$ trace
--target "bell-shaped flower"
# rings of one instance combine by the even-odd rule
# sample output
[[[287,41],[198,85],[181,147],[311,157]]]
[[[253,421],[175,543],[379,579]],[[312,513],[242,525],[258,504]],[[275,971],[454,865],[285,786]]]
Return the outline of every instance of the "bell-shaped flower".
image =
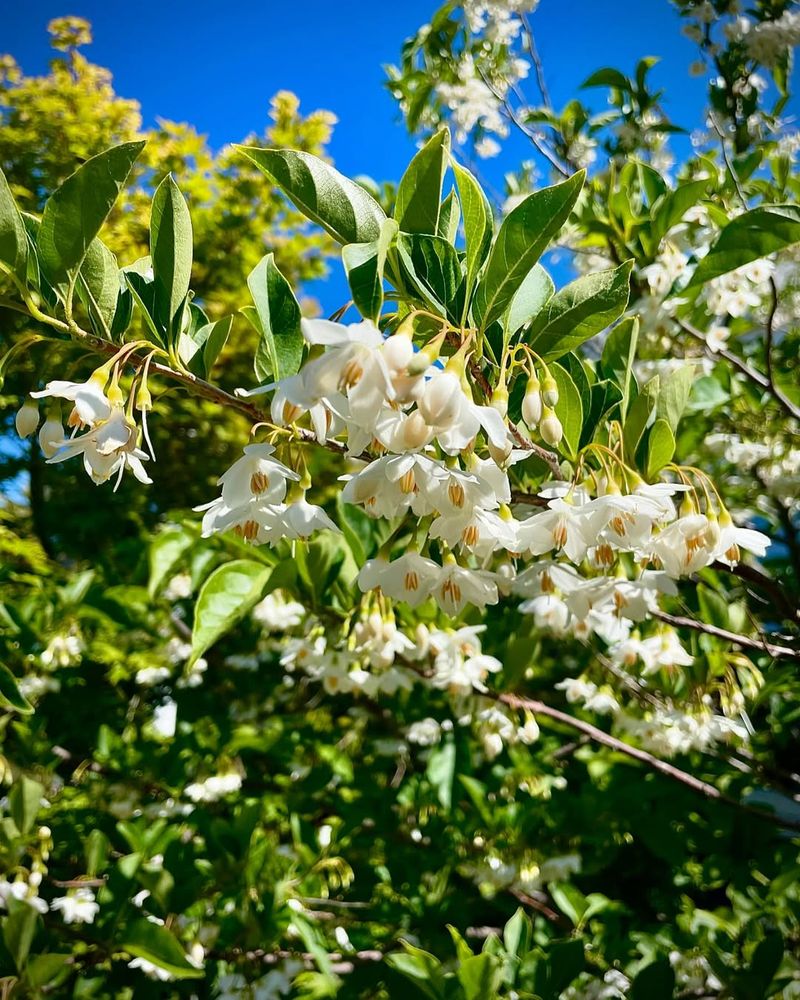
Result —
[[[705,514],[696,513],[680,517],[666,527],[653,537],[648,547],[649,557],[657,559],[670,577],[677,578],[694,573],[713,561],[719,535],[715,533],[709,520]]]
[[[465,515],[463,511],[440,516],[432,523],[428,533],[431,538],[443,540],[451,549],[457,547],[473,553],[480,558],[485,558],[500,548],[514,553],[518,549],[519,541],[516,529],[517,522],[503,518],[497,512],[474,508]]]
[[[302,319],[302,330],[305,338],[311,345],[324,345],[327,349],[323,355],[307,363],[303,370],[305,388],[316,397],[326,397],[336,392],[345,394],[348,400],[351,418],[364,426],[372,427],[385,401],[395,398],[387,364],[382,351],[385,338],[370,320],[347,326],[326,320],[314,320]]]
[[[588,547],[594,539],[586,533],[586,518],[582,507],[558,497],[548,501],[548,509],[535,514],[519,523],[518,529],[520,550],[528,552],[532,555],[543,555],[552,551],[562,551],[574,563],[579,563],[584,557]]]
[[[105,482],[118,473],[117,487],[125,468],[129,468],[140,482],[148,484],[152,482],[145,471],[142,462],[148,458],[145,452],[137,447],[138,431],[135,424],[121,407],[117,406],[110,410],[108,417],[102,419],[83,434],[72,438],[49,442],[55,453],[47,460],[49,464],[60,463],[78,455],[82,456],[85,469],[96,485]]]
[[[74,408],[68,422],[70,427],[91,426],[109,419],[112,412],[112,406],[105,394],[104,387],[107,380],[106,374],[98,377],[93,376],[85,382],[80,383],[64,380],[54,380],[47,383],[45,389],[29,394],[34,398],[54,397],[68,400],[74,402]]]
[[[363,592],[377,589],[393,600],[404,602],[415,608],[429,596],[441,572],[441,567],[433,561],[412,550],[391,562],[381,557],[369,560],[364,565],[358,575],[358,585]]]
[[[714,552],[714,558],[728,566],[733,567],[741,560],[741,548],[749,551],[759,558],[763,557],[771,543],[769,537],[761,532],[751,529],[737,527],[725,510],[719,520],[719,537]]]
[[[257,443],[245,446],[241,457],[235,461],[217,481],[222,488],[221,499],[227,507],[232,508],[239,506],[255,498],[266,504],[273,504],[282,502],[286,494],[287,480],[298,481],[300,477],[297,473],[271,457],[276,449],[268,443]]]
[[[442,611],[453,616],[458,615],[469,604],[482,608],[490,604],[496,604],[500,598],[494,573],[483,570],[475,570],[460,566],[452,556],[448,556],[433,589],[433,595]]]

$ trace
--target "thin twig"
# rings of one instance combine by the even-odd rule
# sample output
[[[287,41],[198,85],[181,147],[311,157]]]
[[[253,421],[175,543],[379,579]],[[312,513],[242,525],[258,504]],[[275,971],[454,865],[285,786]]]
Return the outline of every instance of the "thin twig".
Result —
[[[765,359],[766,375],[769,389],[772,394],[786,410],[800,420],[800,407],[795,406],[785,395],[775,381],[773,359],[773,350],[775,330],[774,325],[779,302],[779,294],[774,277],[770,276],[769,281],[771,293],[771,303],[766,325],[765,352]]]
[[[765,652],[775,658],[787,657],[800,660],[800,651],[785,646],[777,645],[750,637],[731,632],[722,628],[687,617],[674,615],[660,611],[653,611],[653,617],[673,626],[687,628],[722,639],[742,648]]]
[[[507,693],[486,692],[486,696],[518,710],[527,710],[537,715],[551,718],[584,734],[593,741],[625,755],[639,762],[710,800],[718,801],[753,816],[785,828],[800,830],[800,821],[781,817],[728,796],[712,785],[637,747],[633,746],[590,724],[582,721],[541,701]]]

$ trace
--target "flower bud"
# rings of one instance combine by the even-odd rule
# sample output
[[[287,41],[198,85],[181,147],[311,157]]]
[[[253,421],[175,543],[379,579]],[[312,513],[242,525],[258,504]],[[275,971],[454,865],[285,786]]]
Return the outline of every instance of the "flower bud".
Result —
[[[563,436],[563,429],[560,421],[552,409],[548,407],[544,407],[542,419],[539,426],[539,430],[543,440],[550,446],[555,446],[559,444]]]
[[[47,418],[39,431],[38,439],[41,450],[46,458],[50,458],[55,454],[58,449],[58,443],[64,440],[64,431],[60,419],[49,413]]]
[[[539,380],[534,376],[528,379],[526,387],[525,394],[523,398],[521,411],[523,420],[528,428],[533,429],[537,426],[541,418],[542,412],[542,401]]]
[[[546,407],[552,408],[557,405],[559,398],[558,388],[555,379],[548,373],[542,385],[542,396],[543,402]]]
[[[15,419],[15,424],[18,435],[22,438],[26,438],[35,432],[38,426],[39,420],[39,412],[37,402],[31,398],[29,396],[17,412]]]
[[[392,373],[404,372],[414,356],[414,350],[411,337],[401,332],[397,332],[384,342],[382,352],[387,365]]]
[[[502,417],[506,417],[508,410],[509,394],[505,385],[501,383],[492,391],[491,405]]]
[[[407,370],[408,374],[413,376],[423,374],[438,360],[443,342],[446,334],[442,332],[426,344],[423,348],[413,355],[407,365]]]
[[[413,451],[418,449],[429,442],[433,434],[432,430],[426,422],[420,410],[414,410],[403,424],[400,436],[405,449]]]

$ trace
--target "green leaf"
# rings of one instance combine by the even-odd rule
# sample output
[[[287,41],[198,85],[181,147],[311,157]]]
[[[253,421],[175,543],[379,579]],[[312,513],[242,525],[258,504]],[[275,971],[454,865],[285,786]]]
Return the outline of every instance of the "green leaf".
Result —
[[[651,228],[655,246],[657,246],[669,230],[681,220],[686,212],[703,198],[708,190],[710,182],[706,179],[681,184],[676,189],[665,192],[653,205],[651,210],[652,224]]]
[[[460,204],[454,188],[448,195],[441,204],[436,234],[454,245],[457,239],[461,216]]]
[[[30,986],[37,988],[52,984],[68,970],[72,956],[66,953],[49,953],[32,956],[29,960],[26,967],[26,979]]]
[[[620,419],[624,423],[629,405],[633,364],[635,357],[639,332],[639,317],[626,317],[611,330],[603,348],[601,363],[604,372],[615,379],[622,392],[622,399],[620,405]]]
[[[667,375],[661,375],[656,411],[656,418],[666,420],[674,434],[677,429],[681,417],[686,408],[694,379],[694,366],[688,363]]]
[[[630,1000],[672,1000],[675,988],[675,974],[667,958],[660,958],[641,969],[632,982],[630,992]]]
[[[510,336],[538,315],[553,295],[555,287],[551,277],[541,265],[537,263],[525,278],[513,298],[510,306],[504,318],[504,327],[506,334]]]
[[[134,957],[140,957],[169,972],[177,979],[195,979],[204,978],[205,972],[189,963],[180,943],[166,927],[142,919],[134,922],[127,930],[121,948]]]
[[[440,803],[445,811],[449,812],[452,805],[453,787],[455,775],[456,753],[455,743],[451,738],[431,751],[426,771],[427,778],[435,790]]]
[[[26,280],[28,248],[28,241],[24,222],[12,194],[4,173],[0,169],[0,262],[8,266],[12,273],[22,280]]]
[[[193,237],[191,220],[187,204],[173,177],[169,173],[157,188],[153,198],[150,227],[150,244],[153,273],[155,320],[162,330],[171,331],[182,308],[189,290],[193,251]]]
[[[786,204],[763,206],[747,211],[731,220],[724,228],[706,256],[700,261],[690,282],[689,287],[700,285],[716,277],[756,260],[800,242],[800,206]]]
[[[456,178],[462,210],[466,250],[465,311],[469,305],[474,284],[481,267],[485,260],[491,244],[493,229],[493,218],[491,206],[478,181],[467,168],[450,161]]]
[[[502,967],[495,956],[484,953],[467,959],[460,964],[457,974],[462,987],[465,1000],[491,1000],[498,996],[497,992],[502,978]]]
[[[623,74],[618,70],[611,67],[604,67],[594,72],[580,85],[582,89],[597,87],[612,87],[621,90],[631,90],[631,81]]]
[[[90,243],[79,273],[79,292],[85,301],[92,321],[98,334],[107,338],[110,334],[113,323],[121,288],[119,269],[116,257],[97,237]]]
[[[8,910],[8,915],[3,923],[3,940],[16,965],[17,970],[21,972],[24,968],[36,930],[38,911],[25,901],[9,898],[5,904]]]
[[[24,836],[32,829],[41,806],[44,789],[43,785],[39,782],[22,775],[15,782],[9,794],[9,811],[20,834]]]
[[[536,317],[525,339],[539,355],[547,360],[560,357],[578,346],[607,327],[622,314],[628,302],[632,261],[628,261],[615,268],[580,277],[554,295]]]
[[[505,925],[503,932],[503,940],[506,952],[511,956],[521,956],[529,949],[531,937],[531,925],[523,909],[519,907]]]
[[[301,328],[301,311],[290,285],[275,263],[273,253],[266,254],[248,276],[247,283],[253,299],[260,323],[261,333],[254,360],[255,374],[261,382],[267,382],[271,378],[277,379],[296,374],[300,367],[304,343]]]
[[[404,953],[393,952],[386,956],[386,963],[412,981],[423,994],[431,1000],[441,1000],[445,995],[445,980],[439,960],[433,955],[408,943],[403,941]]]
[[[655,410],[660,389],[660,375],[656,375],[647,382],[631,406],[623,426],[625,446],[625,454],[628,461],[633,462],[640,442]]]
[[[563,431],[563,437],[559,446],[571,460],[575,458],[579,447],[583,423],[583,409],[580,392],[574,381],[565,369],[556,363],[550,366],[550,371],[558,386],[559,398],[554,410],[562,425]]]
[[[567,917],[576,928],[580,924],[587,907],[586,898],[577,887],[567,882],[561,883],[551,883],[548,888],[553,900],[558,907]]]
[[[407,277],[415,287],[422,299],[436,312],[445,312],[453,321],[457,321],[458,307],[458,298],[462,277],[460,264],[456,250],[450,243],[440,237],[417,234],[408,234],[400,232],[397,238],[398,252]]]
[[[191,372],[199,377],[204,378],[208,376],[219,354],[225,346],[232,327],[233,317],[229,316],[214,322],[205,323],[194,330],[181,332],[178,343],[178,352],[182,361]]]
[[[443,128],[431,137],[412,159],[398,185],[394,213],[394,217],[400,229],[408,233],[437,234],[444,176],[446,171],[450,149],[450,135],[447,129]]]
[[[387,252],[397,233],[397,223],[388,218],[382,225],[381,234],[378,240],[360,244],[348,244],[342,248],[342,258],[354,303],[363,317],[377,322],[383,306],[384,295],[383,282]]]
[[[190,666],[212,645],[242,619],[263,596],[273,568],[260,562],[247,560],[236,560],[219,567],[208,577],[200,591],[195,610]]]
[[[501,316],[533,266],[566,221],[580,193],[585,179],[585,171],[580,171],[562,183],[531,194],[505,218],[494,242],[473,302],[473,313],[482,330]]]
[[[283,149],[260,149],[239,145],[239,150],[253,162],[265,175],[283,190],[304,215],[324,228],[336,241],[342,244],[370,242],[379,238],[381,225],[386,217],[381,207],[368,192],[317,157],[305,152]]]
[[[43,271],[51,283],[59,283],[66,278],[68,271],[79,266],[110,212],[145,142],[138,141],[119,145],[93,156],[84,163],[53,193],[44,206],[37,242],[39,260]]]
[[[5,665],[0,663],[0,707],[13,709],[23,714],[33,713],[33,707],[19,691],[17,680],[11,672]]]
[[[173,569],[183,554],[191,547],[195,540],[193,536],[182,530],[176,529],[161,532],[155,536],[149,547],[149,579],[148,590],[151,597],[157,594],[166,577]]]
[[[653,480],[661,469],[673,459],[676,443],[672,428],[666,419],[658,418],[653,425],[648,436],[646,473],[649,480]]]

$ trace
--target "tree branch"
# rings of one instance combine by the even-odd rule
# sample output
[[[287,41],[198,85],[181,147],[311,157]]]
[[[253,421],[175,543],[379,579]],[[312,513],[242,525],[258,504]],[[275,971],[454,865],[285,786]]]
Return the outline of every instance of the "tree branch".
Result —
[[[684,627],[725,640],[742,648],[765,652],[775,658],[787,657],[800,660],[800,651],[789,647],[777,645],[728,631],[722,628],[687,617],[677,616],[661,611],[652,611],[652,617],[677,627]]]
[[[551,718],[582,733],[593,741],[625,755],[637,761],[710,800],[721,802],[755,817],[785,828],[800,830],[800,821],[781,817],[728,796],[712,785],[639,748],[635,747],[588,723],[582,721],[541,701],[506,693],[500,694],[488,691],[484,695],[518,710],[527,710],[537,715]]]

